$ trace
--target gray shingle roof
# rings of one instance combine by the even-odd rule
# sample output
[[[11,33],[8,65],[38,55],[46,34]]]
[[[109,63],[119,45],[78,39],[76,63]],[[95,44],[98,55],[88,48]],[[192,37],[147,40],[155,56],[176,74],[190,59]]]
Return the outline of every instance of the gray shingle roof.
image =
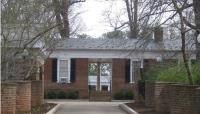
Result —
[[[110,50],[166,50],[170,51],[181,50],[181,40],[179,39],[166,39],[161,43],[157,43],[152,39],[145,40],[143,39],[104,39],[97,39],[89,38],[83,39],[71,38],[63,41],[58,45],[56,49],[89,49]],[[186,44],[187,45],[187,49],[194,50],[195,50],[194,40],[188,40]]]

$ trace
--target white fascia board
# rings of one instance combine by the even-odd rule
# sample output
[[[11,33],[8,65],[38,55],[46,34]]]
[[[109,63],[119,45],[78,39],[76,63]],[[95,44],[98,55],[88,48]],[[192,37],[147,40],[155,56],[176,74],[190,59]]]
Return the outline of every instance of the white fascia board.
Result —
[[[120,58],[137,59],[156,59],[157,57],[162,55],[163,58],[168,59],[166,58],[173,59],[177,59],[182,57],[182,53],[180,52],[146,52],[148,51],[144,52],[128,51],[127,50],[123,51],[119,50],[55,50],[50,56],[50,58]],[[195,59],[195,54],[192,54],[191,58]]]

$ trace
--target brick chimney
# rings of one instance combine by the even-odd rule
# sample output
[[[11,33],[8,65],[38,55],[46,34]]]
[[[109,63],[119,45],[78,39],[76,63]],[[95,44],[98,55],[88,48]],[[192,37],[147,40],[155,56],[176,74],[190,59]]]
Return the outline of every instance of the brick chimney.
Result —
[[[154,30],[154,38],[155,42],[163,42],[163,27],[155,27]]]

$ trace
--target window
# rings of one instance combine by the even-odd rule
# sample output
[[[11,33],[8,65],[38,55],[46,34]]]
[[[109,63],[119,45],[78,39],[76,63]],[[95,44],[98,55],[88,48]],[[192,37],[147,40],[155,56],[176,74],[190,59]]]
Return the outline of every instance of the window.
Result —
[[[71,61],[67,60],[62,60],[61,58],[58,62],[58,82],[61,83],[69,83],[70,78],[69,80],[70,77],[69,72],[69,62]]]
[[[140,68],[143,68],[143,62],[142,62],[138,60],[132,60],[131,63],[131,70],[130,79],[130,83],[134,83],[134,79],[136,78],[134,78],[135,76],[136,75],[140,73]]]
[[[97,76],[98,74],[98,68],[96,67],[98,67],[97,64],[98,63],[90,63],[89,66],[89,76]]]
[[[101,63],[100,66],[100,76],[111,76],[112,74],[111,75],[112,71],[112,67],[111,63]]]

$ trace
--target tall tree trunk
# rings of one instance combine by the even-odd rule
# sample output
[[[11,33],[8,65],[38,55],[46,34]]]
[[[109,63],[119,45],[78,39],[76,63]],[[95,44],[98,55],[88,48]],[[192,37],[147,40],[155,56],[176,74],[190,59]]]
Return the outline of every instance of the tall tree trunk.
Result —
[[[58,29],[60,34],[62,38],[69,38],[70,36],[70,32],[69,17],[68,18],[69,14],[69,10],[70,6],[72,6],[74,4],[82,2],[84,2],[87,0],[53,0],[54,11],[56,16],[56,20],[57,24],[61,24],[62,25],[58,26]]]
[[[184,23],[184,18],[182,14],[183,9],[182,11],[178,6],[177,2],[174,0],[172,0],[172,2],[174,6],[174,7],[176,10],[178,14],[180,19],[181,29],[181,33],[182,47],[181,49],[183,58],[184,64],[187,74],[188,80],[190,85],[193,85],[193,78],[191,70],[189,66],[188,58],[189,56],[186,52],[186,41],[185,37],[186,29]]]
[[[195,19],[196,29],[196,36],[195,34],[196,38],[196,42],[197,54],[197,59],[200,59],[200,46],[197,38],[200,33],[200,0],[193,0],[194,10]]]
[[[64,37],[69,37],[70,33],[69,20],[68,16],[69,2],[66,0],[62,0],[62,5],[63,5],[62,9],[63,9],[61,12],[61,14],[63,18],[63,27],[64,35],[63,33]]]
[[[134,20],[133,24],[134,28],[133,33],[133,37],[136,38],[138,37],[138,20],[137,22],[138,18],[138,0],[135,0],[134,3]]]
[[[132,4],[128,1],[130,0],[125,0],[127,12],[128,16],[129,24],[130,32],[130,36],[128,37],[133,38],[134,34],[133,33],[134,29],[133,22],[133,17],[131,9],[133,8],[130,8],[130,4]]]
[[[59,24],[58,28],[60,35],[62,38],[66,38],[69,37],[69,30],[70,32],[69,27],[68,11],[69,7],[68,0],[63,0],[61,1],[57,0],[53,0],[54,10],[56,18],[56,23]]]
[[[185,35],[185,30],[183,22],[181,22],[181,32],[182,46],[182,53],[185,69],[186,69],[189,82],[189,84],[193,85],[193,79],[191,70],[189,66],[188,57],[188,53],[187,55],[186,51],[185,47],[186,49]]]
[[[138,20],[137,22],[138,16],[138,0],[132,0],[128,1],[130,0],[125,0],[127,13],[128,15],[129,24],[130,32],[130,36],[128,37],[133,38],[137,38],[138,34]]]

